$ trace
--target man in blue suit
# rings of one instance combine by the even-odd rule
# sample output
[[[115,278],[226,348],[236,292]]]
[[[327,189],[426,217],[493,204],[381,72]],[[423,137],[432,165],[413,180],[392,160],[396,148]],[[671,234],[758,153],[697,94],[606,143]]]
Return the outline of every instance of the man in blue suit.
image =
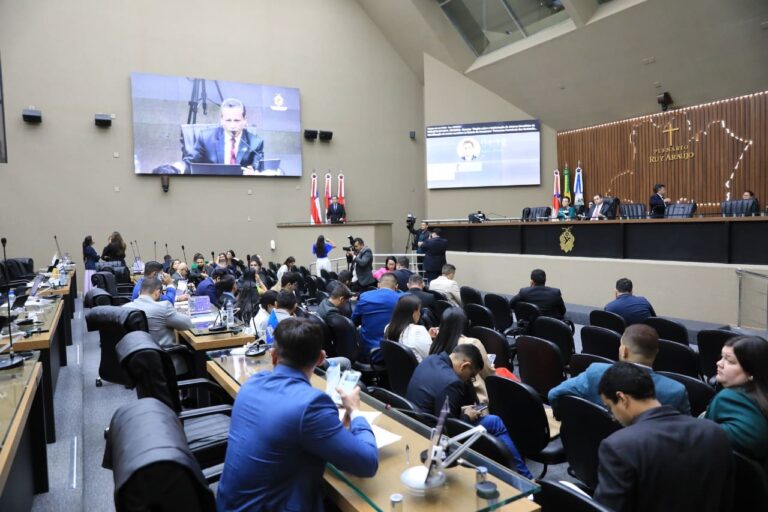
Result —
[[[228,98],[223,101],[220,108],[221,115],[220,119],[221,127],[205,130],[199,134],[192,152],[184,158],[187,165],[191,163],[208,163],[238,165],[243,169],[243,174],[254,174],[258,168],[259,162],[263,160],[264,152],[264,140],[255,133],[247,129],[246,109],[242,102],[236,99]]]
[[[175,304],[176,296],[176,290],[173,285],[173,281],[169,275],[163,272],[162,273],[163,268],[161,263],[153,261],[145,263],[144,276],[137,281],[132,292],[131,301],[135,300],[139,297],[142,283],[146,279],[159,279],[166,288],[165,294],[163,292],[158,300],[170,302],[172,306]]]
[[[631,280],[627,278],[621,278],[616,283],[616,298],[605,306],[605,310],[616,314],[622,317],[627,325],[631,325],[643,322],[648,318],[657,315],[649,301],[644,297],[633,295],[633,284]]]
[[[276,347],[272,354],[275,371],[255,374],[241,388],[234,405],[223,472],[218,489],[217,504],[220,511],[322,510],[322,489],[325,466],[328,461],[339,469],[360,477],[373,477],[378,469],[378,452],[374,435],[366,419],[359,415],[359,387],[348,394],[340,393],[346,413],[343,425],[339,418],[338,410],[331,397],[309,384],[314,368],[324,360],[321,328],[307,319],[290,318],[280,322],[275,332]]]
[[[620,361],[633,363],[648,371],[654,382],[657,398],[664,405],[670,405],[683,414],[690,415],[691,411],[687,392],[683,384],[662,375],[656,373],[651,369],[658,351],[658,334],[652,327],[642,324],[636,324],[626,328],[622,336],[618,355]],[[549,401],[557,417],[558,398],[567,395],[576,396],[590,401],[603,407],[603,402],[598,391],[598,387],[603,374],[613,365],[606,363],[592,363],[584,372],[577,376],[567,380],[551,390],[548,395]]]

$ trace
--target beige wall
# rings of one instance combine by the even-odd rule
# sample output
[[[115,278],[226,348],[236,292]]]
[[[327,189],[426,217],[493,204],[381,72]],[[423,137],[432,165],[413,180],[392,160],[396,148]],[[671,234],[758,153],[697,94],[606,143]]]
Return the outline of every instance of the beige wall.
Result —
[[[219,4],[198,0],[81,0],[74,2],[35,0],[27,2],[0,2],[0,34],[10,163],[0,166],[0,234],[9,238],[9,256],[28,255],[40,263],[54,253],[53,233],[78,260],[83,236],[92,233],[100,250],[109,231],[120,230],[127,239],[138,240],[145,260],[152,258],[152,242],[167,243],[175,256],[185,243],[187,254],[232,248],[241,253],[269,254],[269,240],[277,238],[277,222],[307,221],[311,169],[343,171],[346,177],[347,210],[351,218],[396,220],[399,227],[409,210],[423,217],[423,144],[410,140],[407,132],[423,127],[423,86],[354,0],[232,0]],[[130,76],[133,71],[298,87],[301,91],[303,127],[334,131],[331,144],[303,144],[304,178],[263,180],[172,177],[169,194],[163,194],[157,177],[138,177],[133,175]],[[43,123],[38,127],[23,124],[20,111],[31,104],[43,110]],[[114,113],[117,117],[109,130],[96,129],[93,119],[96,112]],[[407,233],[404,228],[393,230],[393,245],[404,246]]]
[[[522,287],[529,285],[531,269],[542,268],[547,274],[548,285],[561,288],[565,302],[601,308],[613,298],[615,281],[626,276],[633,281],[634,293],[646,297],[652,304],[658,315],[716,323],[735,324],[737,319],[738,281],[734,271],[738,267],[768,274],[768,266],[751,266],[699,263],[546,256],[510,255],[480,253],[448,252],[447,261],[457,266],[457,280],[485,291],[514,294]]]
[[[531,119],[530,115],[430,56],[424,55],[425,122],[426,126],[453,123],[484,122]],[[553,184],[553,171],[557,165],[556,131],[542,124],[541,141],[541,186],[529,186],[440,190],[427,191],[427,216],[432,219],[451,218],[465,218],[470,211],[480,210],[505,216],[519,216],[524,206],[541,206],[550,204]]]

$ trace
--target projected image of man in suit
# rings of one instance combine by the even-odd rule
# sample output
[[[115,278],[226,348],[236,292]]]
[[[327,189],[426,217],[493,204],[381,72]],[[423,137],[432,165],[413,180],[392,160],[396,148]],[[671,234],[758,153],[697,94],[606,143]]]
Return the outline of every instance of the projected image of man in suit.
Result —
[[[264,141],[260,136],[246,127],[248,123],[245,106],[240,100],[232,98],[223,99],[220,109],[220,126],[201,132],[196,141],[192,153],[185,159],[186,163],[205,163],[239,165],[244,175],[250,175],[257,174],[257,168],[264,155]]]

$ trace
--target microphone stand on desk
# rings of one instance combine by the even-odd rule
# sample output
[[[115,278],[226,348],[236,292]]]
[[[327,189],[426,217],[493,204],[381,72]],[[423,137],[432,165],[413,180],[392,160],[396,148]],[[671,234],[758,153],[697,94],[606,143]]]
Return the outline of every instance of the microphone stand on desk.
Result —
[[[22,365],[24,362],[24,358],[15,355],[13,345],[12,323],[10,293],[10,284],[7,273],[4,273],[6,284],[8,288],[7,306],[8,320],[8,328],[9,342],[6,346],[0,347],[0,354],[8,350],[8,357],[0,358],[0,371],[15,368]],[[3,260],[6,270],[7,266],[6,246],[7,240],[4,236],[1,240],[3,249]]]

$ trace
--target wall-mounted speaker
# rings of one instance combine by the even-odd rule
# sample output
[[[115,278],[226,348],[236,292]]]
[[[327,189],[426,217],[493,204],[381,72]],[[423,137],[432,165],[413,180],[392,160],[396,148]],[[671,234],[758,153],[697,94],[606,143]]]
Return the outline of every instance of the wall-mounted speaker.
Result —
[[[106,128],[110,127],[112,123],[112,119],[110,114],[95,114],[95,125],[99,127]]]
[[[409,133],[409,137],[411,140],[415,140],[416,138],[416,132],[414,131],[410,131]]]
[[[333,132],[329,131],[321,131],[323,130],[319,131],[319,140],[325,142],[330,142],[333,136]]]
[[[42,122],[42,114],[40,110],[30,109],[23,109],[22,116],[25,122],[34,124],[38,124]]]
[[[304,131],[304,138],[309,141],[313,141],[317,139],[318,137],[318,130],[314,130],[306,129]]]

